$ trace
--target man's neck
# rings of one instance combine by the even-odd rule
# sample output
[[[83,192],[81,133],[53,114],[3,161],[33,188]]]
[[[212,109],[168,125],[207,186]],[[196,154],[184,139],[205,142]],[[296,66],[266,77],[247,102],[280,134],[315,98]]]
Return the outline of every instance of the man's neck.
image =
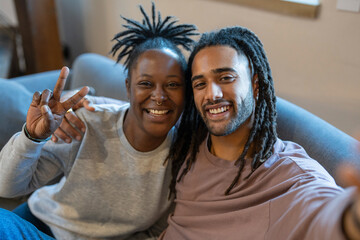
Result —
[[[210,142],[209,151],[214,155],[218,157],[228,161],[232,161],[237,160],[243,151],[250,134],[249,122],[248,122],[242,126],[232,133],[228,135],[224,136],[217,136],[210,134],[209,139],[210,137]],[[247,156],[252,153],[253,147],[251,146],[248,152]]]

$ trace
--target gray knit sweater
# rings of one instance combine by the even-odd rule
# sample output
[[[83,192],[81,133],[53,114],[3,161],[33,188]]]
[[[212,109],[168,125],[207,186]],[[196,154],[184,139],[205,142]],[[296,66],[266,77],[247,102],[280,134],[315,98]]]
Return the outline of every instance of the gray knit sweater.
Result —
[[[123,119],[128,106],[103,105],[97,107],[95,112],[89,112],[82,108],[76,113],[86,123],[86,130],[82,141],[74,141],[70,144],[46,142],[46,144],[33,142],[24,135],[23,131],[14,135],[0,153],[0,195],[4,197],[11,197],[24,195],[36,190],[30,197],[28,202],[32,213],[44,222],[49,225],[57,239],[149,239],[154,238],[166,227],[166,218],[171,202],[167,200],[170,177],[170,166],[162,164],[168,153],[174,131],[172,129],[165,141],[156,149],[150,152],[138,152],[128,142],[123,131]],[[65,174],[60,182],[53,185],[43,186],[61,174]]]

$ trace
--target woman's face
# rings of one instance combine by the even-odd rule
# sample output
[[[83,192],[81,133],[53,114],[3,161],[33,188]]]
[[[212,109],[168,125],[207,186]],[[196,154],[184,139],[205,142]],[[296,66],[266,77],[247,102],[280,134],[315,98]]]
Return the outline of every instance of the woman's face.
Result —
[[[184,78],[184,74],[182,70],[176,54],[167,50],[148,50],[141,54],[134,65],[131,69],[131,79],[126,81],[128,96],[130,100],[130,108],[127,114],[125,123],[129,125],[124,127],[131,130],[130,135],[145,139],[154,138],[165,138],[170,130],[177,121],[183,111],[185,91]]]

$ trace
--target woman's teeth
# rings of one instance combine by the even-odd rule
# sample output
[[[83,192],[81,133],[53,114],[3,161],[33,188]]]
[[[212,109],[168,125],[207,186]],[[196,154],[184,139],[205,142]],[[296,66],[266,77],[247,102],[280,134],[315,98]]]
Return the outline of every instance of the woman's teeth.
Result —
[[[151,114],[158,115],[163,115],[169,112],[167,111],[169,110],[161,110],[149,109],[149,111]]]

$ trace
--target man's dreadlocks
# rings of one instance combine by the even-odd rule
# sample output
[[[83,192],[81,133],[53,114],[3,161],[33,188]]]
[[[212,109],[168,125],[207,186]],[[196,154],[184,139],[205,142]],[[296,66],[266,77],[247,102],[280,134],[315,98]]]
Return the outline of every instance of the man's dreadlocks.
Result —
[[[117,62],[121,61],[122,58],[126,57],[125,62],[125,66],[128,71],[128,76],[130,80],[131,71],[129,71],[140,55],[145,51],[152,49],[168,49],[179,55],[179,61],[184,72],[186,68],[186,61],[180,50],[177,46],[181,46],[185,49],[189,51],[194,41],[189,36],[198,35],[196,32],[197,29],[195,25],[183,24],[176,25],[177,21],[173,16],[167,16],[163,21],[160,12],[158,12],[156,17],[155,3],[152,3],[152,16],[151,21],[141,5],[139,7],[143,17],[142,23],[122,16],[121,17],[128,23],[123,25],[127,30],[120,32],[114,36],[113,41],[117,42],[112,48],[111,52],[113,56],[119,51],[120,51],[117,57]]]
[[[255,149],[251,165],[253,173],[271,154],[273,146],[277,138],[276,127],[276,98],[273,86],[273,81],[269,64],[262,44],[256,35],[248,29],[241,27],[233,27],[223,29],[219,31],[203,34],[190,56],[188,63],[188,71],[186,79],[186,85],[191,88],[191,68],[194,58],[199,51],[207,47],[214,46],[228,46],[237,50],[238,54],[244,53],[253,67],[254,73],[258,74],[259,90],[259,94],[255,111],[255,120],[243,151],[239,158],[235,161],[235,165],[239,167],[237,175],[230,186],[225,191],[225,195],[228,195],[234,186],[238,183],[240,176],[245,164],[245,156],[247,155],[249,148],[253,145]],[[193,94],[189,93],[178,131],[178,135],[170,150],[168,159],[172,162],[172,181],[170,187],[171,193],[176,194],[175,186],[184,176],[188,172],[195,161],[200,145],[205,139],[208,133],[207,128],[195,106]],[[186,164],[182,172],[178,174],[184,162]]]

